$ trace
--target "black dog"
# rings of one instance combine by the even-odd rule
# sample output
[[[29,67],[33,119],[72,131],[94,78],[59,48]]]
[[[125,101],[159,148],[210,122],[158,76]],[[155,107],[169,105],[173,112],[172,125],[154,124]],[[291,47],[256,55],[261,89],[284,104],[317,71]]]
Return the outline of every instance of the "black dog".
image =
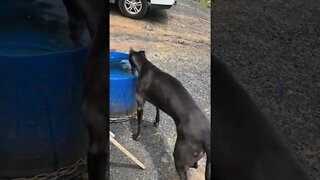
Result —
[[[76,43],[81,41],[81,37],[85,29],[88,28],[92,40],[91,47],[85,66],[84,85],[84,95],[83,99],[84,113],[89,134],[90,143],[87,155],[87,159],[88,175],[90,180],[105,180],[106,174],[106,166],[107,156],[105,152],[107,145],[107,98],[108,87],[107,74],[107,47],[108,35],[107,30],[108,26],[107,21],[108,14],[107,13],[107,0],[63,0],[69,16],[70,38]]]
[[[132,69],[133,74],[138,74],[138,80],[136,90],[136,95],[138,107],[137,113],[138,121],[138,129],[137,133],[133,135],[133,139],[137,139],[140,134],[140,129],[143,113],[143,107],[146,101],[148,101],[156,107],[156,118],[154,124],[157,127],[159,123],[159,109],[160,109],[173,118],[176,125],[177,133],[177,139],[173,154],[175,162],[175,167],[181,180],[188,180],[187,171],[189,167],[197,168],[197,162],[201,159],[205,151],[207,155],[206,170],[205,174],[206,180],[211,180],[210,141],[210,123],[187,91],[178,80],[168,74],[163,72],[147,60],[144,51],[137,52],[131,49],[129,55],[129,59]]]
[[[212,96],[214,116],[212,144],[214,148],[213,151],[213,179],[218,180],[307,180],[309,178],[297,161],[289,151],[273,128],[265,118],[253,101],[245,91],[235,80],[228,71],[226,67],[212,55],[213,75],[213,92]]]

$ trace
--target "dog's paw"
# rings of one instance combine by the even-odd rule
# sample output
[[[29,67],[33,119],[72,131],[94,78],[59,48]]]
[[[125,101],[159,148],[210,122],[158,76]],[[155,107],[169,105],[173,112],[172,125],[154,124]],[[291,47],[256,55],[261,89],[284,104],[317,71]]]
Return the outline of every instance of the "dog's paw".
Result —
[[[140,134],[136,133],[132,135],[133,140],[138,140],[140,136]]]
[[[157,121],[153,122],[154,127],[156,127],[156,129],[159,125],[159,122],[155,122]]]

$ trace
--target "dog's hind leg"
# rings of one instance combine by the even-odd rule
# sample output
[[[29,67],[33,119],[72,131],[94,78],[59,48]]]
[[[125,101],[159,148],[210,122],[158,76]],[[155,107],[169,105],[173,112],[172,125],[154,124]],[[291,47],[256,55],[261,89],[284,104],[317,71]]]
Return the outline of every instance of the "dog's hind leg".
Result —
[[[206,154],[206,162],[205,179],[207,180],[211,180],[211,140],[210,131],[206,133],[206,139],[204,143],[204,147]]]
[[[185,144],[185,142],[180,139],[179,135],[178,135],[174,150],[173,154],[175,165],[175,167],[179,176],[181,180],[188,180],[188,176],[187,173],[190,165],[191,165],[195,162],[192,162],[192,163],[188,165],[189,162],[192,161],[192,157],[189,156],[193,154],[191,152],[190,154],[190,149]]]
[[[140,134],[141,128],[141,124],[143,117],[143,108],[146,101],[144,97],[139,93],[137,93],[136,96],[138,106],[137,111],[137,117],[138,123],[137,132],[131,136],[135,140],[137,140]]]
[[[160,119],[158,118],[160,118],[159,115],[160,111],[159,113],[159,109],[160,108],[156,107],[156,115],[154,123],[153,123],[156,128],[157,126],[158,128]]]
[[[179,176],[181,180],[188,180],[187,171],[188,167],[187,169],[187,166],[180,165],[182,166],[175,164],[176,169]]]
[[[187,173],[188,167],[183,161],[180,157],[181,157],[181,154],[179,154],[183,152],[177,152],[180,151],[175,148],[173,155],[174,157],[175,166],[177,173],[179,176],[181,180],[188,180],[188,176]]]
[[[198,161],[197,161],[190,167],[197,169],[198,167]]]
[[[205,180],[211,180],[211,160],[210,155],[207,154],[206,168],[205,173]]]

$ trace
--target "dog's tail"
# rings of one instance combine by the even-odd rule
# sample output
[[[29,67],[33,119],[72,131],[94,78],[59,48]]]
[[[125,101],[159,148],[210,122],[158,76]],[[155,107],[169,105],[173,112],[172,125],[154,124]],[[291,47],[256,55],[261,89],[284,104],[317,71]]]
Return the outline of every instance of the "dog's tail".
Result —
[[[206,153],[207,158],[206,163],[205,178],[207,180],[211,180],[211,149],[210,134],[209,135],[208,139],[207,137],[204,143],[204,149]]]

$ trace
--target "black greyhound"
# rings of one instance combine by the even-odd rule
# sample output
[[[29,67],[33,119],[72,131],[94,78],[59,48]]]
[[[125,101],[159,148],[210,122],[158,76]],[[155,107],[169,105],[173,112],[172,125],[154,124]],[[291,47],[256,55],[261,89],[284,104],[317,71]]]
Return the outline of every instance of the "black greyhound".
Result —
[[[143,108],[146,101],[148,101],[156,107],[156,118],[154,124],[157,127],[159,123],[159,109],[160,109],[173,118],[176,125],[177,133],[177,139],[174,150],[173,157],[174,155],[175,167],[181,180],[187,180],[187,170],[191,167],[197,168],[197,162],[201,159],[205,152],[207,155],[207,159],[205,176],[207,180],[211,180],[211,163],[210,159],[211,155],[210,146],[210,123],[204,114],[197,105],[191,96],[188,92],[177,79],[159,69],[150,62],[147,59],[144,51],[137,52],[131,49],[129,55],[129,62],[130,62],[133,74],[138,75],[138,80],[136,90],[136,95],[138,106],[137,114],[138,120],[138,129],[137,133],[133,135],[133,139],[137,139],[140,134],[140,129],[143,113]]]
[[[63,0],[67,10],[69,17],[70,38],[75,42],[81,41],[81,37],[86,27],[88,28],[92,42],[88,57],[85,64],[83,107],[87,128],[89,132],[90,140],[89,148],[87,152],[87,164],[89,180],[105,180],[106,176],[106,168],[107,154],[105,153],[107,145],[107,117],[107,94],[108,90],[107,71],[107,45],[108,37],[107,30],[108,26],[107,21],[108,14],[107,9],[107,0]]]
[[[212,138],[213,150],[213,179],[218,180],[306,180],[310,179],[298,162],[289,151],[271,125],[263,115],[249,96],[245,91],[235,80],[229,72],[225,65],[221,63],[218,59],[212,56],[213,76],[213,92],[212,96],[213,106],[213,134]]]

